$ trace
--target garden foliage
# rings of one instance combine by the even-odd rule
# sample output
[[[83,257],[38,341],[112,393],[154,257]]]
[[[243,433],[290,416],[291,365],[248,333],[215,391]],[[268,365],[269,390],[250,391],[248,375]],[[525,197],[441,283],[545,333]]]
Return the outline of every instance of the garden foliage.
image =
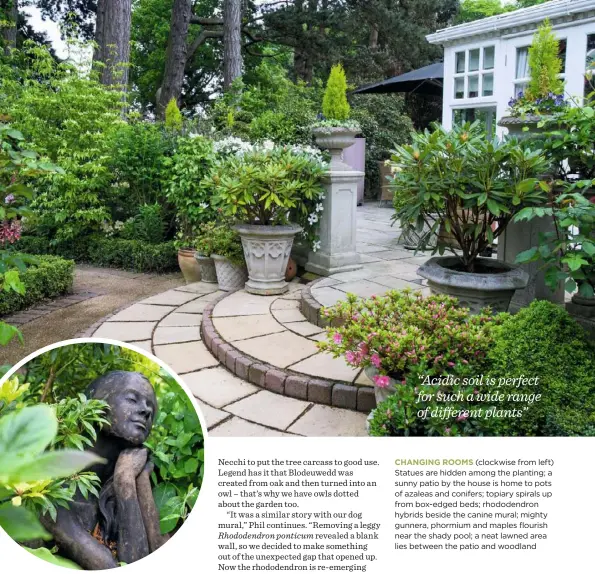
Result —
[[[346,121],[350,116],[350,106],[346,98],[347,82],[345,72],[341,64],[336,64],[331,69],[330,75],[327,82],[322,104],[322,110],[325,117],[329,120]]]

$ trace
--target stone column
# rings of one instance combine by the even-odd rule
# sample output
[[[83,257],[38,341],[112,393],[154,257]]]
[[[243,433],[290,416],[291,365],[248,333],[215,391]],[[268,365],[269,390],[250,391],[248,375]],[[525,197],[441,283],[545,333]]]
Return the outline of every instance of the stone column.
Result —
[[[361,268],[359,255],[356,251],[356,224],[357,192],[358,184],[364,176],[363,172],[353,170],[344,164],[340,165],[331,162],[331,168],[324,177],[325,195],[320,226],[320,238],[321,246],[319,250],[309,253],[306,270],[320,275],[327,276],[336,273],[354,270]]]
[[[549,218],[536,218],[532,220],[515,223],[510,223],[498,240],[498,260],[514,264],[516,256],[521,252],[539,245],[539,234],[554,230],[553,223]],[[560,305],[564,304],[564,287],[562,281],[553,293],[546,284],[545,280],[542,261],[536,261],[520,265],[530,276],[528,285],[525,289],[517,290],[510,303],[509,312],[516,313],[520,308],[528,306],[535,299],[548,300]]]

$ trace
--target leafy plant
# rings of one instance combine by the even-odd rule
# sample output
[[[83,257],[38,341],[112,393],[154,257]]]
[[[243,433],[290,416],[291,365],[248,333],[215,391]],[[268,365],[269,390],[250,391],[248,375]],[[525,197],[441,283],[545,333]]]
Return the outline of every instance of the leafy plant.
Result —
[[[522,116],[526,114],[548,114],[566,105],[563,98],[564,88],[564,83],[559,77],[562,67],[562,63],[559,57],[559,43],[552,30],[550,22],[547,18],[539,27],[533,38],[532,44],[529,48],[528,58],[530,78],[529,83],[524,93],[519,93],[518,97],[509,102],[512,116]]]
[[[56,415],[58,420],[59,430],[52,445],[83,450],[87,447],[92,447],[97,439],[96,429],[100,429],[108,423],[106,416],[108,408],[104,401],[91,399],[87,399],[81,392],[77,397],[66,398],[59,401],[56,405]]]
[[[335,357],[343,357],[352,367],[372,367],[379,373],[373,377],[375,384],[380,387],[389,387],[391,378],[400,384],[406,384],[405,378],[413,373],[434,374],[446,374],[456,368],[480,366],[492,342],[491,329],[501,320],[498,316],[492,317],[487,310],[478,315],[471,315],[468,309],[457,307],[457,299],[443,295],[423,297],[421,292],[403,291],[389,291],[385,296],[360,299],[349,293],[347,299],[330,308],[324,308],[323,315],[335,326],[327,328],[327,341],[318,342],[319,349],[330,353]]]
[[[321,164],[304,155],[299,155],[282,148],[274,148],[270,150],[256,151],[238,156],[232,156],[217,165],[204,183],[212,190],[215,204],[221,209],[224,216],[251,224],[268,225],[278,225],[287,224],[299,215],[307,217],[323,193],[322,180],[323,170]]]
[[[239,234],[227,224],[220,223],[213,228],[211,236],[211,244],[212,250],[211,254],[215,254],[226,258],[235,265],[244,265],[245,263],[243,248]]]
[[[209,203],[210,199],[208,189],[202,185],[202,180],[212,167],[215,160],[212,143],[204,137],[198,137],[180,138],[178,147],[173,157],[165,163],[170,171],[167,198],[175,208],[182,245],[187,245],[191,244],[198,226],[202,223],[214,218],[214,212]]]
[[[152,244],[159,244],[164,242],[165,236],[166,223],[164,219],[163,208],[159,203],[149,205],[147,204],[140,206],[138,214],[126,222],[123,226],[120,232],[121,238],[143,241]]]
[[[323,99],[322,108],[324,116],[330,120],[344,121],[350,118],[350,107],[346,97],[347,85],[345,72],[341,64],[336,64],[332,66],[326,86]]]
[[[213,251],[213,234],[217,225],[214,221],[206,223],[200,225],[196,239],[194,243],[194,247],[198,253],[204,256],[210,256]]]
[[[175,98],[171,98],[166,107],[165,114],[165,127],[169,130],[174,132],[178,132],[182,130],[183,124],[183,120],[182,115],[178,107],[177,102]]]
[[[411,144],[397,147],[390,163],[395,174],[392,184],[395,194],[395,205],[400,207],[393,217],[404,227],[415,225],[420,233],[425,226],[430,230],[419,247],[424,249],[432,236],[439,236],[435,252],[451,251],[459,258],[463,271],[474,272],[478,256],[502,234],[513,217],[524,207],[539,206],[545,203],[550,186],[538,177],[547,170],[548,162],[541,151],[519,146],[515,139],[488,141],[480,123],[456,126],[449,132],[437,124],[432,132],[414,133]],[[441,226],[454,238],[457,250],[440,240]]]
[[[590,299],[595,298],[595,204],[580,193],[567,192],[560,195],[555,199],[551,207],[540,207],[526,208],[516,215],[515,221],[529,221],[535,218],[552,217],[555,225],[555,230],[540,235],[539,245],[522,252],[515,258],[518,263],[542,260],[546,267],[545,280],[552,290],[557,289],[559,281],[564,280],[567,292],[574,292],[577,288],[581,296]],[[581,181],[582,185],[590,185],[591,181]],[[576,188],[577,183],[569,188]]]

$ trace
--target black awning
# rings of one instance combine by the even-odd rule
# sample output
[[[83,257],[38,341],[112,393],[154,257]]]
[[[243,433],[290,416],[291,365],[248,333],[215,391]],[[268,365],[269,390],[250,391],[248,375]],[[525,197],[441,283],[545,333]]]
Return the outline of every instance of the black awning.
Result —
[[[372,84],[360,87],[353,91],[352,94],[386,93],[397,92],[406,92],[442,96],[443,90],[444,66],[442,62],[433,64]]]

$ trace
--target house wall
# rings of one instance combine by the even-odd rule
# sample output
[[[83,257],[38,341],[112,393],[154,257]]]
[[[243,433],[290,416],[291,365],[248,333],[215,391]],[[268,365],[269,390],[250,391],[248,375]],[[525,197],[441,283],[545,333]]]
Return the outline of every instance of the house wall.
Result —
[[[443,125],[449,130],[453,124],[453,109],[496,107],[496,122],[506,114],[509,100],[514,94],[514,89],[517,47],[530,46],[535,29],[515,33],[502,33],[491,37],[462,39],[445,46],[444,59],[445,66],[443,108]],[[458,99],[454,98],[455,54],[460,50],[495,45],[494,82],[494,96]],[[583,97],[587,34],[595,34],[595,17],[585,20],[553,27],[558,38],[567,40],[565,83],[565,98],[576,98],[580,104]],[[496,134],[501,136],[507,132],[504,128],[496,127]]]

